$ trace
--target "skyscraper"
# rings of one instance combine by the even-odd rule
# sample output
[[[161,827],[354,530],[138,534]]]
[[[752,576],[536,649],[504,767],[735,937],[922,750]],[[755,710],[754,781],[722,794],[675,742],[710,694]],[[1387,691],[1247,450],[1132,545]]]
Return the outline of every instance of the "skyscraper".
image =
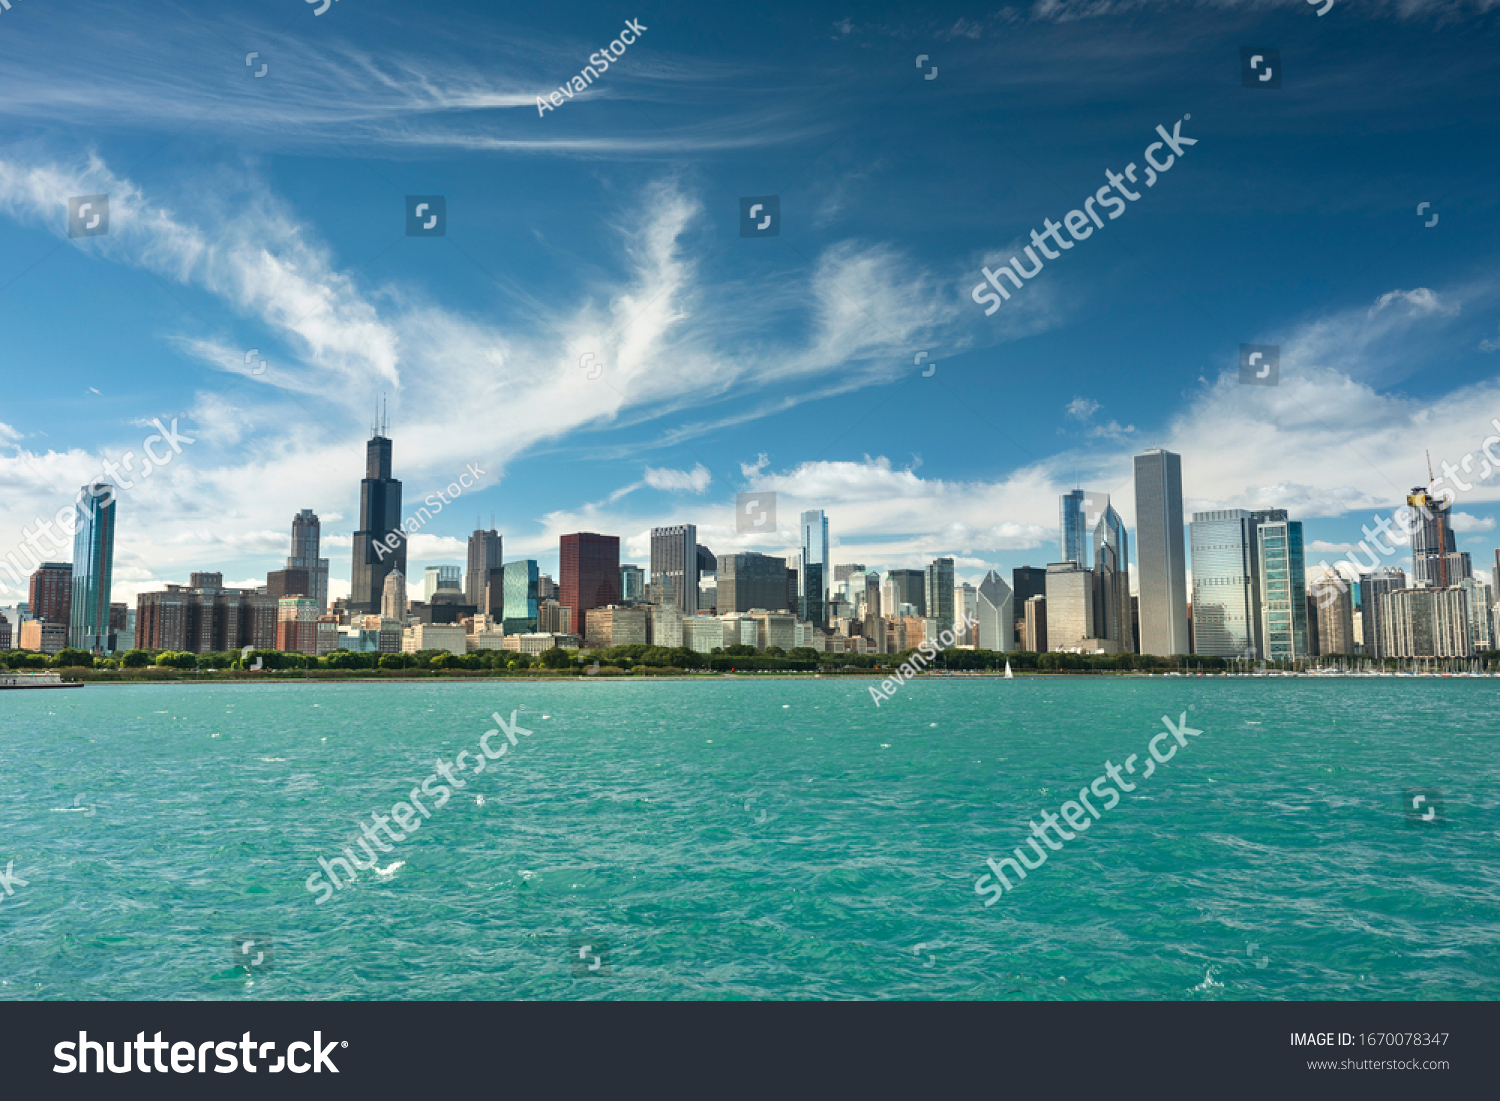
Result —
[[[953,627],[955,620],[954,591],[954,559],[949,557],[935,559],[926,569],[925,588],[925,597],[927,617],[936,619],[939,633]]]
[[[1112,506],[1108,494],[1090,492],[1085,499],[1085,519],[1092,524],[1095,598],[1095,628],[1100,638],[1109,644],[1104,648],[1111,652],[1131,652],[1134,648],[1131,625],[1129,582],[1129,539],[1122,519]]]
[[[584,532],[563,535],[560,540],[560,603],[571,609],[576,633],[585,627],[587,611],[619,603],[619,536]]]
[[[75,525],[69,621],[69,646],[97,653],[105,653],[114,650],[109,629],[116,508],[115,487],[107,482],[98,482],[82,487],[75,503]]]
[[[804,599],[804,604],[799,609],[799,618],[820,628],[827,628],[827,603],[818,594],[825,592],[823,580],[823,567],[818,562],[804,564],[800,572],[804,592],[810,595]],[[805,602],[810,597],[811,604]]]
[[[1415,527],[1412,533],[1413,580],[1416,587],[1446,587],[1458,581],[1448,577],[1448,555],[1456,551],[1456,539],[1451,527],[1451,500],[1431,495],[1425,487],[1415,486],[1406,498],[1407,506],[1416,510]]]
[[[1490,586],[1472,577],[1466,577],[1455,583],[1465,594],[1469,618],[1469,626],[1472,645],[1475,652],[1495,650],[1491,613],[1492,599]]]
[[[1060,497],[1060,561],[1071,561],[1083,567],[1089,567],[1089,527],[1085,515],[1085,492],[1081,489],[1074,489]]]
[[[1094,617],[1095,608],[1093,572],[1071,561],[1048,564],[1045,602],[1047,647],[1052,650],[1094,649],[1096,636]]]
[[[822,622],[808,613],[815,606],[825,606],[832,567],[830,555],[829,522],[823,510],[806,510],[800,514],[800,556],[799,593],[800,615],[802,619]],[[809,565],[818,565],[817,576],[822,590],[815,593],[811,591]]]
[[[470,535],[467,551],[467,570],[464,589],[467,603],[483,609],[487,608],[489,578],[491,570],[502,567],[503,563],[502,551],[503,537],[494,529],[476,529]]]
[[[73,568],[71,563],[43,562],[31,576],[29,588],[29,604],[31,617],[45,622],[70,625]]]
[[[888,611],[893,616],[903,614],[900,605],[909,603],[916,610],[910,614],[923,618],[926,614],[925,571],[918,569],[893,569],[887,572],[891,583],[893,598],[893,605]]]
[[[531,633],[536,632],[539,614],[538,603],[538,587],[539,573],[537,561],[528,559],[504,564],[504,609],[503,628],[506,635]]]
[[[1255,511],[1257,543],[1263,657],[1274,660],[1292,660],[1309,656],[1306,590],[1302,523],[1288,520],[1286,509]]]
[[[695,525],[687,524],[651,529],[651,583],[659,588],[664,582],[670,586],[673,600],[685,614],[697,613],[699,584],[697,530]]]
[[[720,555],[718,561],[717,609],[720,615],[757,609],[770,611],[783,610],[787,596],[786,558],[769,556],[753,552]]]
[[[383,587],[380,616],[397,620],[404,625],[407,615],[408,599],[404,574],[399,570],[392,570],[386,577]]]
[[[1407,589],[1407,579],[1403,569],[1386,567],[1361,577],[1359,582],[1362,617],[1362,641],[1366,655],[1376,658],[1393,656],[1386,650],[1383,617],[1386,605],[1381,599],[1382,594]]]
[[[1010,651],[1016,649],[1014,634],[1015,620],[1012,588],[993,570],[989,570],[977,588],[975,618],[978,622],[973,641],[979,649],[995,651]]]
[[[1154,448],[1133,457],[1137,519],[1140,637],[1140,653],[1162,656],[1187,653],[1188,643],[1180,455]],[[1049,617],[1053,614],[1049,582]],[[1049,626],[1049,636],[1057,637]]]
[[[638,566],[629,564],[620,566],[620,599],[624,604],[641,602],[644,598],[645,578],[645,570]]]
[[[1192,624],[1194,631],[1194,653],[1229,658],[1254,658],[1263,653],[1259,604],[1258,549],[1255,514],[1242,508],[1193,513],[1190,528],[1192,575]]]
[[[431,602],[434,594],[440,591],[451,592],[461,592],[462,573],[459,567],[450,565],[426,566],[424,573],[424,601]]]
[[[312,509],[303,509],[293,517],[291,551],[285,566],[289,570],[307,570],[310,590],[306,595],[317,602],[320,613],[326,611],[328,606],[328,591],[329,559],[320,557],[320,519]]]
[[[1386,656],[1398,658],[1467,658],[1474,653],[1466,595],[1461,588],[1427,586],[1381,593],[1378,598],[1381,603],[1381,625]]]
[[[881,584],[878,572],[869,570],[865,575],[865,592],[864,603],[865,613],[862,626],[862,634],[876,653],[885,653],[885,625],[881,604]]]
[[[402,490],[400,481],[392,478],[392,442],[379,429],[367,443],[366,476],[362,481],[358,531],[354,532],[351,590],[348,606],[351,611],[367,614],[378,614],[381,606],[385,578],[394,568],[408,574],[406,533],[402,528],[401,508]]]
[[[1355,639],[1353,631],[1353,602],[1346,584],[1340,584],[1338,579],[1326,574],[1312,582],[1310,593],[1315,608],[1317,645],[1317,655],[1350,655],[1355,653]]]

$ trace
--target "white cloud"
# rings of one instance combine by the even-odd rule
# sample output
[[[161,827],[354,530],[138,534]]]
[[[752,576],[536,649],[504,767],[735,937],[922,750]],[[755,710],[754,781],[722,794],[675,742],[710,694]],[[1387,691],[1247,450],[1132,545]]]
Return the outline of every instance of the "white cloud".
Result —
[[[1065,415],[1086,423],[1101,406],[1098,402],[1080,396],[1074,398],[1065,409]]]
[[[691,471],[646,467],[644,481],[650,487],[664,491],[703,493],[713,480],[710,471],[699,462]]]
[[[1451,528],[1456,533],[1468,533],[1494,530],[1496,525],[1494,517],[1478,517],[1468,513],[1453,511],[1450,517]]]

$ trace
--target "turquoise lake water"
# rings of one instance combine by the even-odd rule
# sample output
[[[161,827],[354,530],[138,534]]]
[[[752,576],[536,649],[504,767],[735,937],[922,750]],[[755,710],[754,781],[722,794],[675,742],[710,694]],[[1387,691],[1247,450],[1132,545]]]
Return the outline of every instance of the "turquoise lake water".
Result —
[[[1285,680],[1060,678],[916,681],[877,710],[863,680],[690,680],[98,687],[0,694],[0,869],[25,882],[0,900],[0,999],[1010,998],[1015,999],[1500,999],[1500,684],[1475,680]],[[1139,786],[988,909],[974,888],[988,858],[1010,855],[1036,820],[1147,743],[1187,709],[1197,735]],[[459,790],[369,871],[319,905],[304,883],[371,820],[496,726],[489,714],[520,709],[518,742]],[[236,945],[270,940],[262,971],[236,967]]]

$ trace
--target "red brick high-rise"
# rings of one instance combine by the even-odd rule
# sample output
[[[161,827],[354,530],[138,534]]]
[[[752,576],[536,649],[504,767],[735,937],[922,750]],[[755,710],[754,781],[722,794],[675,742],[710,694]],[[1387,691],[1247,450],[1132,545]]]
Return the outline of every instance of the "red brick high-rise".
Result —
[[[592,533],[575,533],[562,536],[560,542],[560,603],[572,610],[572,622],[576,625],[584,624],[587,610],[619,603],[619,537]]]
[[[29,595],[29,606],[31,618],[52,623],[69,623],[71,610],[72,568],[71,563],[42,563],[30,578]]]

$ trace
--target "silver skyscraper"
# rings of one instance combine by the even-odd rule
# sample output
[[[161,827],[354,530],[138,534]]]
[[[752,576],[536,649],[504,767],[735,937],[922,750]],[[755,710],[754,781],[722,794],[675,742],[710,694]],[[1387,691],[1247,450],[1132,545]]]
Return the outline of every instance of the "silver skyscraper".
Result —
[[[1186,585],[1180,455],[1161,449],[1150,449],[1134,457],[1139,587],[1140,653],[1166,656],[1189,652],[1186,604]]]

